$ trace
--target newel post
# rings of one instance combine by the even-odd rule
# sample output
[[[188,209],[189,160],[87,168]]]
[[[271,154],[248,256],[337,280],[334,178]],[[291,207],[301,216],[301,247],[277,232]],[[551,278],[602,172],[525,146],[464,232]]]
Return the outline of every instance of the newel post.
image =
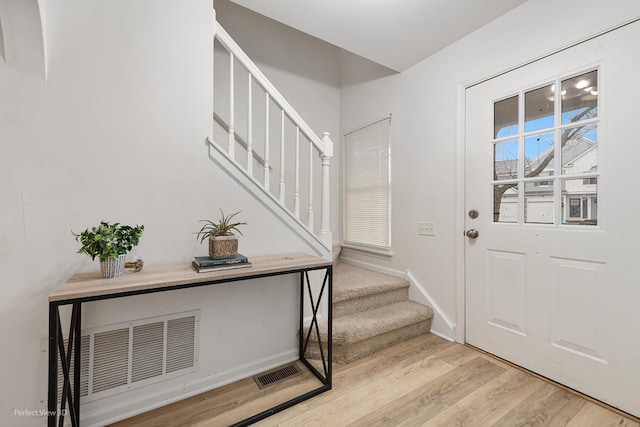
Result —
[[[330,161],[333,156],[334,144],[329,136],[329,132],[324,132],[322,140],[323,144],[323,151],[321,155],[322,167],[321,209],[321,227],[320,234],[323,241],[330,247],[332,246],[332,234],[330,224],[330,172],[329,174]]]

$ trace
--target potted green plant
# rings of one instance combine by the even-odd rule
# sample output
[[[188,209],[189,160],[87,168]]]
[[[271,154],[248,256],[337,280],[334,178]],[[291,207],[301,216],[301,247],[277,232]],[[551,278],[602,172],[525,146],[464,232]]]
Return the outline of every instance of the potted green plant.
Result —
[[[236,256],[238,251],[238,237],[232,232],[235,231],[242,235],[242,233],[237,227],[248,224],[245,222],[232,222],[233,218],[242,211],[227,215],[220,209],[221,216],[217,222],[209,220],[200,220],[205,223],[197,234],[196,239],[200,239],[201,244],[205,239],[209,238],[209,256],[213,259],[218,259],[231,258]]]
[[[72,232],[78,242],[83,244],[77,253],[84,253],[90,256],[94,260],[97,256],[100,261],[100,265],[101,273],[103,278],[111,278],[120,276],[124,268],[126,254],[138,244],[144,229],[143,225],[133,227],[116,223],[111,224],[102,220],[99,225],[85,230],[78,234]]]

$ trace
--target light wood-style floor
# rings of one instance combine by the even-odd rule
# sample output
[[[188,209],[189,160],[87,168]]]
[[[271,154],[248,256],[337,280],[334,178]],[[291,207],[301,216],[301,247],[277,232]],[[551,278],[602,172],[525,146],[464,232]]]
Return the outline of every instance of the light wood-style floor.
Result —
[[[347,365],[334,364],[333,389],[255,424],[260,427],[285,426],[289,427],[380,426],[507,426],[563,426],[578,427],[629,426],[640,427],[638,420],[621,415],[471,348],[428,334]],[[121,422],[116,426],[226,426],[284,401],[291,396],[318,386],[317,380],[306,373],[260,391],[251,378],[164,407]]]

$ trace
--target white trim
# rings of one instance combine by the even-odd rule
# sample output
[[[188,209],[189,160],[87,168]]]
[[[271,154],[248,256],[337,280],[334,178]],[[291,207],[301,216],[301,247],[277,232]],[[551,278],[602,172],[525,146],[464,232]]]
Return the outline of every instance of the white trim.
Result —
[[[394,257],[394,254],[389,247],[389,249],[379,248],[371,246],[358,245],[346,242],[341,244],[343,250],[349,252],[353,252],[380,258],[386,259],[390,259]]]
[[[385,267],[382,267],[378,265],[369,263],[364,261],[351,258],[347,257],[341,257],[341,262],[353,265],[370,270],[385,274],[392,276],[401,278],[408,279],[407,274],[401,271]]]
[[[465,325],[466,319],[466,308],[465,301],[466,285],[465,252],[466,238],[465,234],[466,214],[466,166],[465,162],[466,154],[466,87],[458,83],[457,90],[458,120],[456,128],[457,136],[455,173],[454,171],[456,193],[455,200],[455,212],[462,212],[462,215],[455,215],[455,284],[456,324],[460,326],[455,329],[455,341],[463,343],[466,341]]]
[[[455,341],[456,325],[452,322],[441,308],[429,294],[413,274],[408,269],[405,274],[411,285],[409,291],[409,296],[410,300],[422,303],[431,306],[434,312],[431,328],[431,332],[450,341]]]
[[[429,332],[450,342],[457,342],[454,339],[433,329]]]

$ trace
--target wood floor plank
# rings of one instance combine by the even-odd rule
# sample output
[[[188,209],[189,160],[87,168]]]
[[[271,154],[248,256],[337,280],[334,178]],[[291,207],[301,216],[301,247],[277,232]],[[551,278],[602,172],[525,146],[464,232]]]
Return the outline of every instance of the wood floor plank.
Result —
[[[314,398],[297,405],[256,424],[256,427],[264,427],[275,426],[297,416],[308,412],[320,406],[330,406],[334,400],[342,398],[360,387],[367,387],[376,381],[387,377],[397,372],[402,371],[440,352],[453,347],[463,347],[457,344],[452,343],[435,335],[428,334],[402,343],[347,365],[334,364],[333,389]]]
[[[582,408],[571,420],[567,425],[567,427],[639,427],[640,424],[627,419],[617,414],[591,402],[587,402]]]
[[[412,426],[418,425],[435,416],[505,371],[504,368],[482,358],[477,357],[463,365],[454,369],[432,381],[425,380],[422,386],[407,393],[398,393],[395,399],[387,405],[380,407],[376,410],[348,425],[354,427],[394,427],[403,425]]]
[[[427,334],[347,365],[333,364],[333,389],[257,423],[255,427],[317,427],[426,426],[433,427],[466,426],[546,426],[591,427],[609,426],[640,427],[638,423],[546,381],[474,349]],[[261,409],[294,397],[306,381],[315,381],[314,388],[320,383],[304,369],[305,374],[261,390],[249,378],[149,412],[116,424],[120,427],[224,426],[252,415]]]
[[[317,427],[317,419],[321,416],[325,425],[345,425],[395,401],[399,395],[406,394],[419,387],[426,381],[430,381],[439,377],[452,370],[452,366],[434,357],[429,357],[397,371],[390,375],[371,378],[367,382],[345,394],[340,395],[336,394],[330,405],[332,412],[328,413],[324,406],[317,407],[302,414],[278,424],[282,427]]]
[[[251,377],[192,397],[134,417],[115,424],[114,427],[149,427],[154,426],[179,427],[187,425],[203,425],[213,420],[222,419],[218,425],[228,425],[241,420],[284,401],[295,395],[319,387],[320,383],[313,375],[297,364],[304,374],[260,390]]]
[[[471,426],[491,426],[526,398],[542,386],[544,382],[532,376],[517,370],[509,369],[493,380],[482,386],[458,402],[449,407],[438,415],[422,425],[430,427]]]
[[[574,394],[561,389],[549,383],[545,383],[542,387],[524,400],[517,406],[497,422],[493,425],[500,427],[529,426],[561,427],[565,427],[587,402]]]
[[[454,366],[459,367],[472,360],[478,357],[478,353],[472,349],[464,346],[456,345],[450,345],[443,348],[442,350],[435,353],[434,356],[441,360]]]

